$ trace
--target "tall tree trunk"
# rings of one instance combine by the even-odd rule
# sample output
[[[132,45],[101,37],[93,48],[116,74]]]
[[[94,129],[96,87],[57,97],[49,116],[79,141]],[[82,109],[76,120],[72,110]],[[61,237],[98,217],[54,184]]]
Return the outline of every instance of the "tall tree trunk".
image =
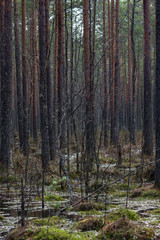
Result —
[[[45,0],[45,11],[46,29],[46,64],[47,82],[47,96],[48,122],[49,140],[50,154],[51,160],[54,160],[55,156],[55,150],[54,146],[55,146],[54,142],[55,142],[53,131],[53,100],[52,87],[51,74],[50,59],[50,55],[51,49],[50,42],[49,17],[49,0]]]
[[[4,70],[3,72],[4,68],[3,66],[4,62],[4,41],[3,43],[4,39],[4,32],[3,34],[4,28],[4,0],[0,0],[0,90],[1,88],[1,84],[3,76]],[[1,100],[0,102],[0,114],[1,112]],[[1,122],[0,124],[0,135],[1,133]],[[1,98],[1,90],[0,92],[0,100]],[[1,113],[0,115],[1,117]]]
[[[105,0],[103,0],[103,55],[104,53],[103,58],[103,76],[104,92],[104,102],[103,113],[104,129],[104,146],[107,147],[108,142],[107,125],[107,61],[106,57],[107,53],[106,36],[106,17],[105,4]]]
[[[115,65],[115,78],[114,95],[114,136],[113,140],[115,145],[117,145],[119,140],[119,88],[120,74],[119,53],[119,49],[120,33],[120,29],[119,12],[119,0],[116,0],[116,48]]]
[[[41,128],[42,148],[42,168],[45,169],[47,165],[50,158],[49,151],[49,146],[48,129],[48,125],[47,106],[47,88],[46,69],[46,51],[45,42],[46,40],[45,35],[46,37],[45,30],[45,0],[39,0],[39,57],[40,77],[40,108],[41,124]]]
[[[140,130],[141,128],[141,100],[140,85],[140,63],[139,44],[138,46],[138,64],[137,79],[137,129]]]
[[[127,110],[128,114],[128,128],[130,133],[131,131],[131,127],[132,111],[132,86],[131,71],[131,52],[130,48],[131,50],[130,35],[130,0],[128,0],[128,112]]]
[[[111,133],[110,138],[111,136],[110,142],[111,140],[111,144],[114,144],[114,91],[115,75],[115,28],[114,19],[115,21],[114,16],[114,0],[112,0],[111,5],[111,85],[110,89],[111,103]]]
[[[37,142],[38,127],[37,118],[38,111],[37,107],[38,103],[37,99],[38,97],[37,90],[38,86],[37,79],[37,65],[36,61],[37,57],[37,39],[36,22],[36,4],[35,0],[33,1],[32,16],[32,27],[31,25],[32,31],[32,56],[33,65],[32,70],[33,88],[33,137],[35,142]]]
[[[22,14],[22,70],[23,88],[23,146],[24,154],[27,155],[28,153],[28,90],[27,75],[27,71],[26,54],[26,4],[25,0],[21,0]]]
[[[63,116],[63,112],[65,88],[63,87],[65,83],[64,78],[64,72],[65,64],[64,66],[65,52],[65,32],[64,17],[63,0],[59,0],[58,3],[58,128],[60,132],[60,128],[61,122]],[[61,149],[64,145],[65,141],[64,127],[64,124],[62,124],[62,130],[60,140]]]
[[[7,0],[6,2],[5,0],[4,15],[4,47],[4,60],[3,71],[1,82],[1,162],[9,166],[9,165],[11,161],[11,125],[11,96],[12,76],[12,0]]]
[[[152,120],[153,122],[152,115],[152,93],[151,74],[151,15],[150,4],[150,0],[143,0],[144,18],[144,124],[143,128],[144,142],[143,149],[144,153],[148,155],[152,155],[153,153],[153,127]]]
[[[109,94],[109,112],[108,110],[109,114],[109,121],[111,118],[111,86],[112,88],[111,83],[111,57],[112,59],[111,50],[111,21],[110,6],[110,0],[108,0],[108,38],[109,54],[109,82],[108,80],[109,86],[109,92],[108,90]]]
[[[135,76],[136,70],[136,60],[135,49],[134,32],[134,25],[135,9],[136,1],[134,0],[132,8],[132,13],[131,30],[131,42],[132,52],[133,62],[132,79],[132,110],[131,127],[131,133],[130,131],[131,137],[131,141],[134,145],[135,143],[135,88],[136,74]]]
[[[18,119],[19,132],[20,146],[22,150],[23,144],[23,105],[22,98],[23,100],[22,91],[22,85],[21,70],[20,53],[19,36],[19,26],[18,9],[18,5],[17,0],[14,0],[14,23],[15,41],[15,51],[16,69],[16,76],[17,94],[17,101]]]
[[[156,0],[156,154],[155,158],[156,162],[155,167],[155,184],[159,189],[160,187],[160,1],[158,0]]]
[[[90,96],[91,82],[90,76],[91,78],[90,71],[91,71],[90,66],[90,28],[89,19],[90,19],[89,15],[90,11],[89,6],[89,0],[84,0],[83,3],[83,17],[84,33],[83,37],[84,57],[84,66],[85,84],[85,88],[86,108],[86,130],[85,128],[86,134],[86,172],[85,187],[86,195],[88,195],[89,171],[89,165],[91,164],[92,158],[91,140],[91,130],[92,132],[91,125],[91,120],[92,122],[91,115],[91,100]]]
[[[56,126],[57,110],[57,102],[58,98],[57,94],[58,80],[58,42],[59,36],[58,38],[59,33],[58,28],[58,14],[59,16],[58,9],[58,0],[56,0],[55,3],[55,31],[54,48],[54,67],[53,80],[54,84],[53,95],[53,133],[55,140],[56,138]],[[55,141],[54,147],[56,150],[56,143]]]

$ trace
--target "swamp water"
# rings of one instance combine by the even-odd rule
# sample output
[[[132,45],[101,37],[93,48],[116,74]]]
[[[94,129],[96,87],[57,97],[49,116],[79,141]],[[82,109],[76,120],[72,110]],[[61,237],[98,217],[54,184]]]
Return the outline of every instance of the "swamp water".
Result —
[[[11,188],[8,192],[6,185],[1,185],[0,188],[0,219],[3,218],[0,222],[0,240],[5,239],[5,236],[14,228],[20,223],[21,219],[21,199],[20,192],[17,191],[17,193],[14,191],[16,190]],[[29,198],[26,197],[25,206],[25,218],[28,220],[36,218],[41,218],[42,214],[42,212],[41,201],[35,201],[34,199],[37,194],[36,192],[32,190],[27,194]],[[51,209],[47,206],[46,205],[44,213],[45,217],[46,217],[53,214]]]

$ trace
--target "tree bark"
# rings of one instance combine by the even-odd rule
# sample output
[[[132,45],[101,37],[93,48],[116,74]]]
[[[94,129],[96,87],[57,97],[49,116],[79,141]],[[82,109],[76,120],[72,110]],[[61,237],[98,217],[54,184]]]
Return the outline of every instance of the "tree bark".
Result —
[[[38,103],[37,99],[38,97],[37,90],[38,86],[36,72],[37,74],[37,66],[36,68],[37,62],[36,63],[37,55],[37,39],[36,22],[36,15],[37,15],[35,7],[36,3],[35,0],[33,1],[32,16],[32,27],[31,25],[32,31],[32,56],[33,66],[32,70],[33,86],[33,138],[35,142],[37,142],[38,132],[38,128],[37,117],[38,111],[37,107]]]
[[[11,127],[12,123],[11,118],[11,100],[12,72],[12,0],[7,0],[9,1],[5,1],[4,12],[4,41],[2,46],[4,47],[4,59],[3,72],[1,82],[1,162],[9,166],[9,165],[11,161],[11,150],[12,152],[11,145]]]
[[[49,138],[50,156],[51,160],[54,160],[55,158],[55,147],[54,149],[55,143],[54,143],[55,141],[53,131],[53,96],[52,91],[53,93],[52,86],[51,75],[50,58],[51,47],[50,46],[50,38],[49,21],[49,0],[45,0],[45,11],[46,29],[46,63],[47,81],[47,100],[48,118],[48,124]]]
[[[120,28],[119,11],[119,0],[116,0],[116,48],[115,65],[115,77],[114,94],[114,136],[113,140],[114,145],[118,145],[119,137],[119,87],[120,75],[119,52],[120,33]]]
[[[131,132],[130,130],[131,141],[134,145],[135,143],[135,88],[136,74],[135,76],[136,68],[136,60],[135,49],[134,32],[134,25],[135,9],[136,1],[134,0],[132,8],[132,13],[131,30],[131,41],[132,53],[133,61],[132,78],[132,106],[131,123]]]
[[[103,76],[104,92],[104,102],[103,113],[104,129],[104,146],[107,147],[108,142],[107,125],[107,61],[106,57],[107,53],[106,36],[106,17],[105,4],[105,0],[103,0],[103,55],[104,53],[103,58]]]
[[[144,18],[144,124],[143,128],[144,142],[143,149],[144,153],[148,155],[152,155],[153,153],[153,127],[152,120],[153,122],[152,115],[152,93],[151,74],[151,15],[150,4],[150,0],[143,0]]]
[[[0,0],[0,86],[1,88],[1,83],[3,78],[4,68],[3,66],[4,62],[4,41],[3,43],[4,39],[4,31],[3,33],[4,29],[4,0]],[[0,114],[1,112],[1,103],[0,105]],[[0,100],[1,98],[1,90],[0,92]],[[1,133],[1,125],[0,127],[0,135]],[[1,113],[0,115],[1,117]]]
[[[58,69],[58,128],[60,132],[60,126],[63,115],[64,100],[65,88],[63,87],[65,83],[64,78],[65,66],[64,62],[65,56],[65,38],[64,17],[63,0],[59,0],[58,3],[58,67],[57,65]],[[64,125],[63,123],[62,128],[62,133],[60,138],[61,148],[64,147],[65,142]]]
[[[128,114],[128,121],[127,121],[129,132],[131,132],[131,127],[132,111],[132,87],[131,70],[131,52],[130,48],[131,50],[130,35],[130,0],[128,0],[128,112],[127,110]]]
[[[42,168],[45,169],[47,165],[50,158],[49,151],[49,146],[48,129],[48,125],[47,106],[47,88],[46,69],[46,46],[45,42],[46,40],[45,35],[46,37],[45,30],[45,0],[39,0],[39,57],[40,77],[40,108],[41,124],[41,128],[42,148]]]
[[[156,152],[155,161],[156,159],[155,168],[155,184],[159,189],[160,187],[160,1],[158,0],[156,0]]]
[[[110,134],[111,140],[110,138],[111,144],[114,144],[114,99],[115,101],[114,96],[114,92],[115,76],[115,28],[114,19],[115,21],[114,16],[114,0],[112,0],[111,5],[111,84],[110,89],[111,105],[110,109],[111,107],[111,136]]]
[[[23,89],[23,147],[24,153],[27,157],[28,153],[28,133],[28,90],[27,75],[27,71],[26,54],[26,4],[25,0],[21,0],[22,14],[22,71]]]
[[[22,103],[23,105],[22,99],[23,101],[22,90],[22,85],[21,70],[20,53],[19,36],[19,26],[18,9],[18,5],[17,0],[14,0],[14,24],[15,42],[15,51],[16,69],[16,77],[17,95],[17,101],[18,119],[19,132],[20,146],[22,150],[23,144],[23,107]]]

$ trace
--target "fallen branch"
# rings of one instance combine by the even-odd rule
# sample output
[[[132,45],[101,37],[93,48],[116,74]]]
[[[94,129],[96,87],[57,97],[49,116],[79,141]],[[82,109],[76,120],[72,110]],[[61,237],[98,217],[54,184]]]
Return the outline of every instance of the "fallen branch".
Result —
[[[77,202],[73,204],[70,205],[70,208],[72,208],[80,203],[85,200],[93,196],[98,192],[101,190],[102,190],[110,186],[115,184],[116,183],[117,183],[123,179],[124,179],[131,174],[132,174],[136,171],[142,168],[142,166],[136,168],[135,169],[130,171],[126,174],[118,179],[107,184],[107,183],[103,185],[94,191],[94,192],[83,198]],[[160,158],[159,160],[150,162],[150,163],[144,165],[143,167],[146,167],[155,163],[156,162],[160,161]],[[64,212],[67,208],[68,207],[64,207],[64,208],[60,210],[60,212]]]

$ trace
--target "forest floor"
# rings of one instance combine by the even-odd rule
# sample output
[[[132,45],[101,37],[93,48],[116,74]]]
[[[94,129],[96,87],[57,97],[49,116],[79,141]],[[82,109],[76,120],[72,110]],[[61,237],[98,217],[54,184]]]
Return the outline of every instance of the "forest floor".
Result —
[[[97,165],[94,164],[90,173],[89,184],[89,194],[94,194],[87,200],[80,201],[85,195],[85,182],[80,170],[77,174],[76,167],[76,155],[74,146],[70,154],[70,170],[68,174],[74,197],[74,206],[70,204],[70,197],[67,186],[65,176],[60,177],[59,170],[58,155],[57,161],[51,162],[47,171],[45,178],[45,193],[44,197],[45,203],[45,207],[43,213],[45,218],[42,218],[41,188],[42,176],[40,152],[32,143],[28,160],[27,177],[28,181],[24,189],[25,209],[24,213],[25,217],[25,226],[21,227],[22,181],[25,177],[26,158],[15,148],[13,155],[13,160],[8,177],[8,186],[7,183],[7,174],[1,166],[0,170],[0,183],[0,239],[17,240],[37,240],[43,239],[63,240],[110,239],[116,240],[121,239],[145,239],[160,239],[160,191],[154,187],[154,157],[143,156],[142,150],[141,140],[139,136],[135,146],[128,143],[121,144],[120,155],[116,148],[110,147],[106,150],[102,149],[99,155],[99,162],[98,181],[97,178]],[[120,156],[122,160],[121,164],[117,164]],[[79,160],[81,163],[81,154],[79,151]]]

